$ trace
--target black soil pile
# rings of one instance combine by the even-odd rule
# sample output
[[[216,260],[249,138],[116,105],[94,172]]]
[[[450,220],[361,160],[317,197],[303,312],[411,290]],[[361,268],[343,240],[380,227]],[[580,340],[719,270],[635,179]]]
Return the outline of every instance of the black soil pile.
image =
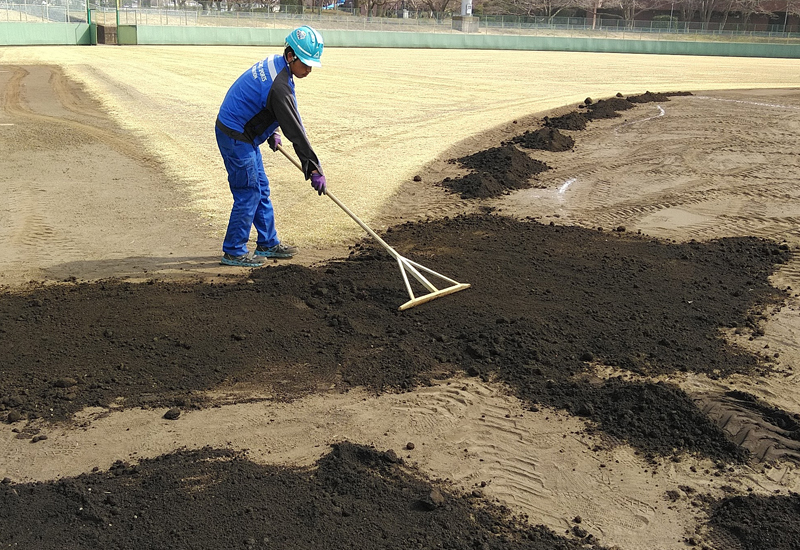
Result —
[[[412,549],[446,548],[456,550],[575,550],[600,549],[585,530],[581,537],[559,537],[543,526],[532,526],[483,498],[478,488],[470,495],[457,495],[407,469],[393,451],[384,452],[343,442],[319,460],[314,469],[295,469],[257,465],[238,452],[208,448],[193,452],[181,451],[132,466],[119,461],[109,470],[46,483],[0,485],[0,530],[3,546],[43,550],[98,549],[154,550],[207,549],[277,549],[294,550],[356,548],[363,550],[395,548]]]
[[[564,135],[555,128],[551,127],[544,127],[537,130],[531,131],[525,131],[522,135],[513,137],[511,142],[518,144],[524,148],[543,150],[554,152],[561,152],[571,150],[575,142],[572,137]]]
[[[587,102],[585,105],[586,115],[589,120],[595,120],[615,118],[621,116],[618,112],[633,109],[635,105],[624,98],[615,97],[602,100],[595,102]]]
[[[401,225],[387,232],[384,239],[406,257],[473,287],[401,313],[396,309],[408,299],[396,261],[370,241],[357,246],[350,258],[312,269],[290,264],[253,271],[251,280],[235,284],[135,284],[112,282],[50,286],[0,298],[0,408],[16,417],[66,418],[87,405],[107,406],[122,396],[126,406],[204,406],[198,392],[243,383],[261,385],[288,399],[334,384],[341,389],[363,385],[377,392],[404,390],[459,373],[504,380],[532,407],[549,405],[584,416],[595,427],[656,457],[689,452],[737,462],[744,457],[678,389],[664,384],[634,384],[616,378],[599,384],[585,376],[596,361],[647,376],[683,371],[700,372],[715,377],[738,373],[756,374],[769,368],[764,359],[730,346],[718,333],[723,326],[758,333],[761,310],[784,297],[767,282],[776,265],[789,259],[788,246],[753,238],[726,239],[705,243],[670,244],[626,234],[522,222],[491,214]]]
[[[693,95],[689,92],[647,93],[625,98],[619,93],[616,97],[595,101],[588,97],[578,107],[584,111],[574,111],[558,117],[544,117],[542,129],[528,130],[504,143],[502,147],[485,150],[470,156],[448,161],[474,170],[464,177],[446,177],[440,184],[464,199],[497,197],[515,190],[531,187],[531,177],[551,168],[544,163],[520,154],[511,144],[517,144],[526,149],[541,150],[556,152],[570,151],[576,142],[573,137],[562,134],[559,130],[583,130],[590,121],[620,117],[619,112],[634,108],[637,104],[660,101],[669,101],[669,96]],[[512,163],[520,168],[511,168]]]
[[[718,427],[697,409],[693,401],[678,387],[662,383],[630,383],[614,378],[594,388],[590,382],[568,384],[560,387],[562,407],[577,415],[593,420],[596,427],[586,431],[610,435],[620,440],[642,442],[636,446],[644,451],[645,457],[651,459],[669,454],[668,446],[698,455],[708,456],[728,461],[743,463],[749,458],[749,452],[723,436]],[[675,425],[692,426],[691,430],[675,429]]]
[[[531,158],[512,144],[504,144],[499,147],[495,147],[467,156],[449,161],[473,170],[464,177],[452,178],[448,177],[443,180],[442,185],[463,198],[487,198],[501,195],[512,190],[523,189],[532,187],[532,179],[538,174],[549,169],[545,163]]]
[[[620,376],[598,381],[592,374],[596,362],[647,376],[691,371],[719,378],[738,372],[755,377],[771,370],[770,357],[752,355],[727,343],[719,334],[724,327],[759,336],[766,309],[786,297],[769,284],[769,275],[790,257],[788,246],[752,237],[676,244],[615,232],[589,231],[482,214],[390,228],[383,237],[403,255],[473,287],[401,313],[396,308],[408,299],[396,261],[369,241],[356,246],[349,258],[313,268],[289,265],[260,269],[238,282],[134,284],[116,281],[41,286],[0,296],[0,417],[13,424],[20,437],[45,446],[50,443],[28,419],[66,420],[86,406],[203,407],[205,390],[250,386],[288,400],[332,386],[342,391],[360,384],[376,392],[401,391],[458,374],[505,381],[530,408],[553,406],[583,417],[604,446],[622,440],[655,459],[689,453],[716,459],[719,469],[748,455],[723,435],[679,388],[663,383],[631,382]],[[564,539],[486,502],[479,491],[458,495],[409,471],[395,455],[342,443],[309,470],[259,466],[230,450],[183,451],[135,464],[116,463],[110,470],[47,483],[17,484],[6,477],[0,485],[0,541],[5,546],[48,549],[331,548],[573,549],[591,547],[594,539],[582,529],[570,530],[577,538]],[[712,539],[736,540],[738,549],[797,549],[800,509],[797,494],[786,497],[737,497],[718,502],[709,512]],[[517,184],[534,172],[508,145],[462,159],[478,180]],[[797,415],[777,412],[752,399],[752,410],[794,434]],[[595,118],[603,109],[593,104],[583,112],[546,120],[553,129]],[[509,179],[509,164],[524,167]]]
[[[586,127],[589,120],[582,112],[574,111],[557,117],[544,117],[543,124],[546,127],[565,130],[584,130]]]
[[[653,93],[648,91],[643,94],[631,96],[627,97],[627,100],[632,103],[662,102],[670,101],[668,94],[662,93]]]
[[[628,101],[634,103],[663,102],[670,101],[669,97],[678,96],[685,96],[694,95],[690,92],[677,92],[655,93],[647,91],[643,94],[626,97]]]
[[[710,513],[711,541],[718,539],[722,541],[732,538],[739,544],[735,547],[744,550],[797,550],[800,546],[800,495],[791,492],[788,496],[776,496],[766,497],[754,495],[732,497],[714,503],[710,508]]]

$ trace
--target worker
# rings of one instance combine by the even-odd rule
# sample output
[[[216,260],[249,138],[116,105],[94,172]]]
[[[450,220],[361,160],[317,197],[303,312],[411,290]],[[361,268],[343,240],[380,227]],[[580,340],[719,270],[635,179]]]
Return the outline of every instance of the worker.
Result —
[[[268,179],[265,172],[260,147],[265,141],[274,152],[282,145],[280,130],[292,144],[301,164],[305,177],[320,196],[326,192],[327,185],[320,161],[311,146],[297,108],[294,78],[302,79],[309,75],[314,67],[321,67],[320,60],[324,47],[322,35],[310,26],[300,26],[287,35],[283,55],[272,55],[254,65],[240,76],[230,87],[221,105],[216,122],[216,139],[228,176],[228,182],[234,200],[223,244],[222,265],[253,267],[263,266],[269,258],[290,258],[298,252],[296,247],[282,243],[277,235]],[[252,225],[257,229],[256,251],[250,255],[247,245]]]

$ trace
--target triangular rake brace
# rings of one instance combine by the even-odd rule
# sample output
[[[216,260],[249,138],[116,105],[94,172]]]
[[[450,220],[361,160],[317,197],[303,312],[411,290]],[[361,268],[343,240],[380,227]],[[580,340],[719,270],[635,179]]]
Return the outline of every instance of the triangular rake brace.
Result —
[[[471,284],[460,283],[402,256],[382,239],[370,228],[333,195],[329,190],[325,194],[332,200],[369,234],[381,244],[398,262],[410,300],[400,306],[398,310],[402,311],[441,297],[469,288]],[[430,292],[423,296],[415,297],[406,274],[409,273]],[[443,289],[438,289],[423,276],[419,270],[435,276],[453,285]],[[277,145],[277,149],[298,168],[302,171],[302,165],[284,150],[281,145]]]
[[[410,300],[399,307],[399,310],[402,311],[437,298],[469,288],[470,284],[457,282],[426,267],[401,256],[395,252],[395,256],[398,262]],[[419,297],[415,297],[410,285],[407,275],[407,271],[431,293]],[[425,278],[416,268],[420,269],[431,275],[436,276],[452,285],[446,288],[438,289]]]

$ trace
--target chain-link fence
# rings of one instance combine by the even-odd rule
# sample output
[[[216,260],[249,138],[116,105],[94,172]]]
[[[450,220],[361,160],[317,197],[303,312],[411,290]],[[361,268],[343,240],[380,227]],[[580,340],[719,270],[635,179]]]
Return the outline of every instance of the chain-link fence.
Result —
[[[86,22],[87,16],[87,7],[85,3],[73,2],[66,0],[55,3],[42,0],[33,0],[23,3],[14,3],[0,2],[0,22],[46,23],[51,22],[63,23],[68,22]]]
[[[0,22],[86,22],[88,16],[97,24],[111,26],[117,25],[252,27],[288,28],[302,24],[310,24],[322,29],[381,31],[459,33],[464,31],[457,25],[453,26],[453,14],[400,10],[390,12],[381,17],[365,16],[346,9],[327,10],[323,8],[302,13],[288,13],[279,6],[251,9],[226,9],[224,2],[188,3],[181,9],[147,8],[134,5],[117,8],[110,2],[63,0],[31,0],[20,3],[0,2]],[[684,22],[675,20],[625,21],[617,18],[525,17],[503,15],[477,17],[476,34],[512,34],[631,39],[698,41],[704,40],[762,42],[800,43],[800,29],[797,25],[714,23]]]

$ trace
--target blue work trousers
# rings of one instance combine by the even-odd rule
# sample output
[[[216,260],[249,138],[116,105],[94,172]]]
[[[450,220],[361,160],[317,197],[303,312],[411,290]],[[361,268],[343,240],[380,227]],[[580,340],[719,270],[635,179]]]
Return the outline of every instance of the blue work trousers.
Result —
[[[227,171],[229,186],[234,200],[223,246],[223,252],[235,256],[248,254],[247,244],[252,226],[257,229],[257,245],[272,247],[279,243],[275,227],[273,207],[270,198],[269,181],[265,172],[260,147],[233,139],[216,129],[217,143]]]

